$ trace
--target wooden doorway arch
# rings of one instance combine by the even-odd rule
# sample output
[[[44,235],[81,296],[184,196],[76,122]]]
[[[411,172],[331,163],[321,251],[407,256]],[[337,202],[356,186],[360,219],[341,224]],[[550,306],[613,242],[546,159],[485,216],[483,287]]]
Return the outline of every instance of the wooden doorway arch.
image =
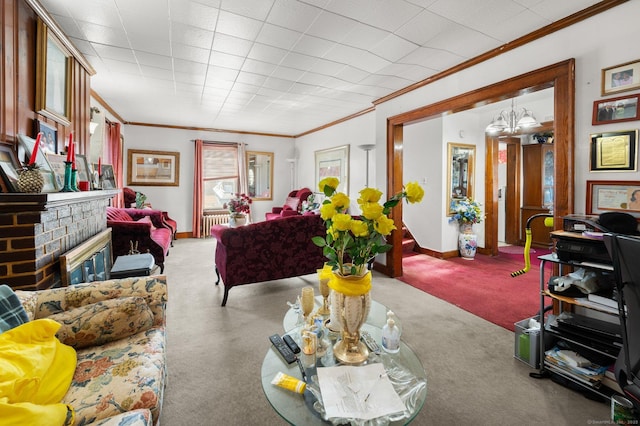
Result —
[[[555,228],[561,227],[561,218],[573,212],[574,182],[574,141],[575,63],[574,58],[564,61],[429,105],[391,117],[387,119],[387,194],[393,194],[402,190],[403,182],[403,125],[407,123],[451,112],[458,112],[552,87],[554,94],[554,150],[555,164],[554,179],[555,183],[554,212]],[[497,144],[487,144],[486,156],[485,211],[487,217],[495,217],[498,206],[498,194],[497,169]],[[402,235],[400,230],[395,230],[389,238],[393,247],[387,254],[386,265],[381,269],[390,277],[402,276]],[[497,254],[497,221],[488,220],[485,224],[485,247],[480,251],[487,254]],[[402,204],[391,213],[391,218],[397,223],[402,223]]]

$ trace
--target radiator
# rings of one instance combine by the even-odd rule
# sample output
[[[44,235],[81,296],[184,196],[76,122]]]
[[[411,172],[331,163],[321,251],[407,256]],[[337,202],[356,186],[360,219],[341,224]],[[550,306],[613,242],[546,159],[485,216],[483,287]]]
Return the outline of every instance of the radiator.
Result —
[[[202,218],[202,233],[201,233],[203,237],[210,237],[210,230],[213,225],[223,224],[227,224],[229,221],[229,214],[214,214],[212,215],[203,215]]]

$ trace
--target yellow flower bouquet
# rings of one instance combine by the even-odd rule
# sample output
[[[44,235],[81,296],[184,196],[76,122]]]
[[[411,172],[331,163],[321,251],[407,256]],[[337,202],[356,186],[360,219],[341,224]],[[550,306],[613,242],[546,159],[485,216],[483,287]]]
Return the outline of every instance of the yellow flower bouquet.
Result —
[[[402,192],[398,193],[382,204],[380,202],[382,192],[374,188],[364,188],[359,193],[358,204],[362,213],[360,217],[354,217],[349,214],[350,200],[346,194],[336,191],[340,180],[334,178],[325,178],[319,184],[319,190],[327,196],[320,209],[320,214],[327,228],[326,237],[313,237],[314,244],[323,248],[323,252],[328,261],[327,266],[346,275],[363,275],[366,271],[366,265],[378,254],[388,252],[392,246],[386,242],[386,238],[396,227],[392,219],[387,216],[396,205],[404,198],[410,203],[417,203],[421,201],[424,195],[424,189],[416,182],[411,182],[406,185]]]

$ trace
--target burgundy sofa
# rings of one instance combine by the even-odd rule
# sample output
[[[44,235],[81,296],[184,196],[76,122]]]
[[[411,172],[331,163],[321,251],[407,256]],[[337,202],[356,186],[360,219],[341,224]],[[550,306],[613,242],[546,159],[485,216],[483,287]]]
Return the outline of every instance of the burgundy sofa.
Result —
[[[282,207],[273,207],[271,212],[264,213],[266,220],[270,220],[299,215],[301,214],[302,202],[307,200],[307,199],[312,193],[310,189],[306,188],[302,188],[302,189],[291,191]]]
[[[164,272],[164,261],[169,252],[172,240],[172,231],[163,225],[162,212],[158,210],[107,207],[107,226],[112,228],[112,247],[114,257],[130,254],[131,244],[137,245],[137,250],[141,253],[149,253],[153,255],[155,262],[160,268],[160,273]]]
[[[211,233],[216,239],[215,265],[217,277],[216,286],[222,280],[224,287],[224,294],[221,306],[226,306],[229,290],[234,286],[292,277],[313,273],[322,268],[326,259],[323,255],[322,248],[315,245],[310,238],[314,236],[326,236],[326,229],[320,216],[316,215],[298,215],[275,220],[266,221],[235,228],[215,224],[211,229]]]

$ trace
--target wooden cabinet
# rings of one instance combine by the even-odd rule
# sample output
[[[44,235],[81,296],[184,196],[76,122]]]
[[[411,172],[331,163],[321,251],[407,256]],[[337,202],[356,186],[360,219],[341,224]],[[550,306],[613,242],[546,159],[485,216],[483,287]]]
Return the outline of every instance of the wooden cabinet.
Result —
[[[528,219],[535,214],[548,213],[553,210],[554,198],[554,144],[531,144],[522,146],[523,154],[522,158],[523,172],[521,219],[521,238],[524,242],[526,238],[525,230]],[[548,248],[551,244],[550,233],[551,229],[544,226],[544,220],[536,219],[531,224],[532,240],[531,245],[535,247]]]

